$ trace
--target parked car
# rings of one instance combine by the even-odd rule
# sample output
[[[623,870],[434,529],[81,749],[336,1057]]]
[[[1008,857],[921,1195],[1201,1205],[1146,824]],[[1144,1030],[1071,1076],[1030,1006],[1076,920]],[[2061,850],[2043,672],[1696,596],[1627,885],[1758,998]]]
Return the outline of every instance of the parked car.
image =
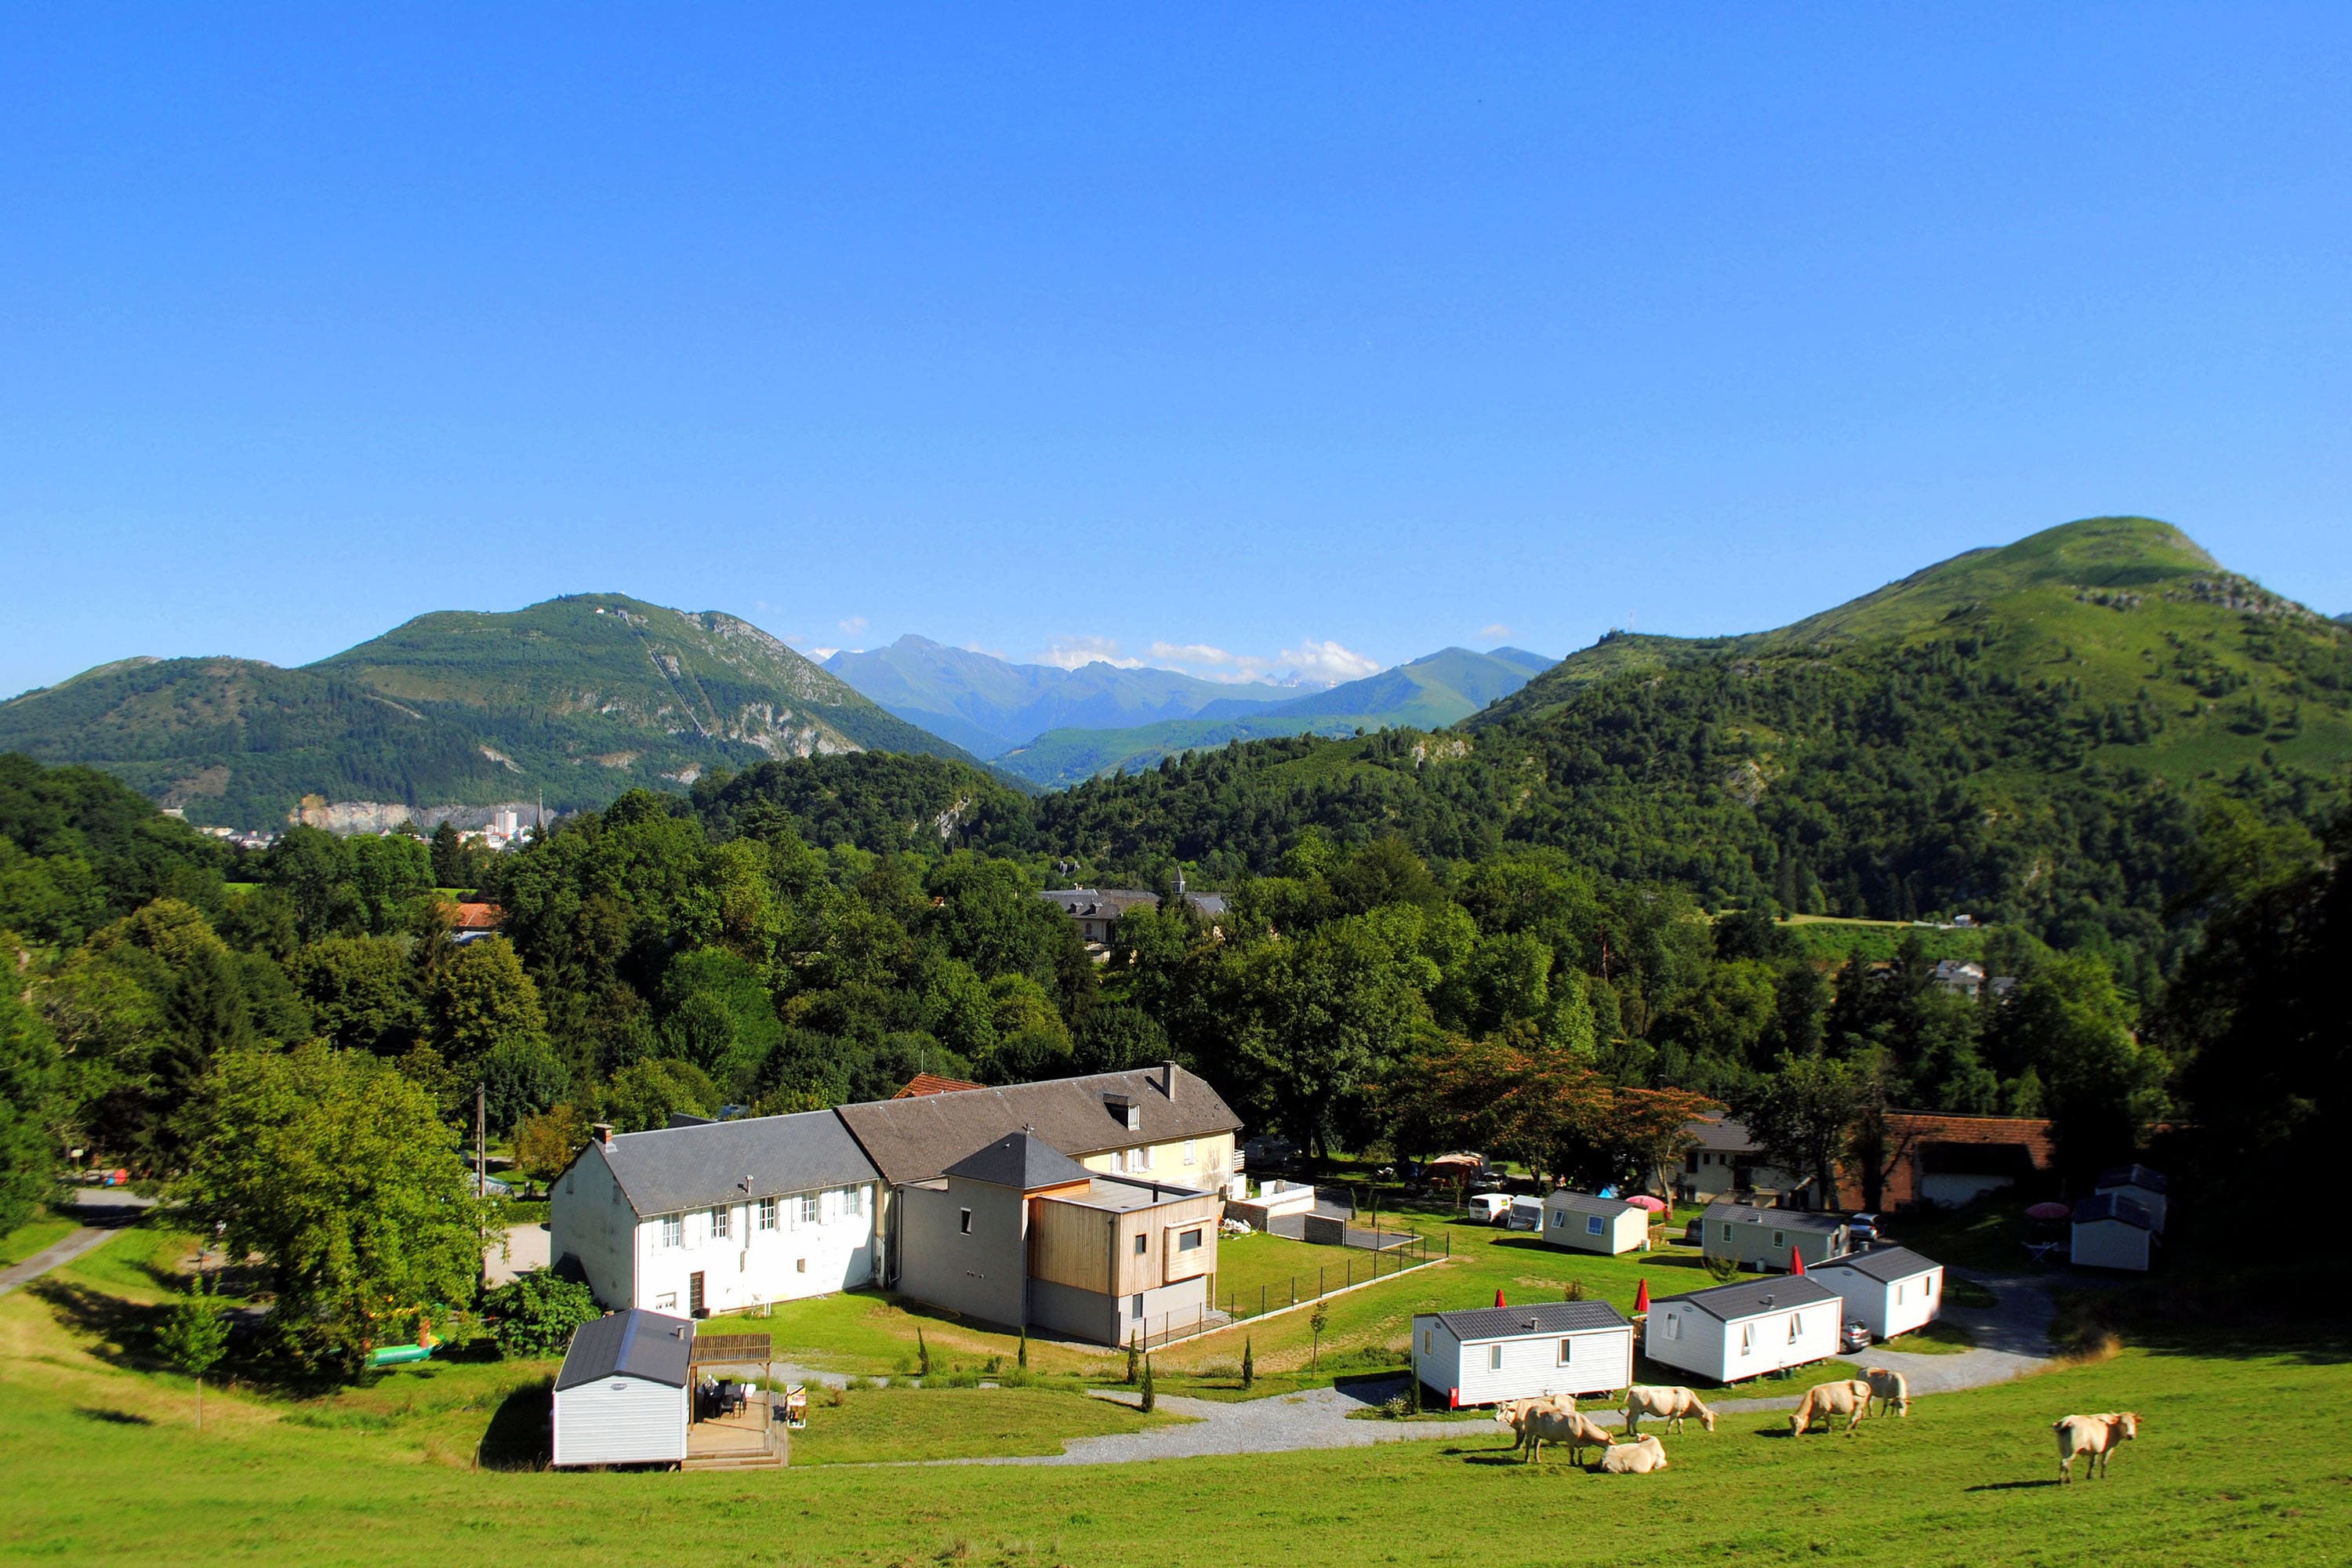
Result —
[[[1873,1342],[1873,1334],[1865,1323],[1853,1320],[1844,1325],[1840,1341],[1840,1350],[1843,1352],[1853,1352],[1866,1350]]]
[[[1469,1215],[1477,1222],[1490,1224],[1502,1224],[1508,1217],[1512,1201],[1508,1194],[1497,1193],[1487,1193],[1472,1196],[1467,1203]]]
[[[1858,1246],[1875,1245],[1885,1238],[1881,1228],[1882,1216],[1875,1213],[1858,1212],[1851,1215],[1846,1224],[1850,1241]]]

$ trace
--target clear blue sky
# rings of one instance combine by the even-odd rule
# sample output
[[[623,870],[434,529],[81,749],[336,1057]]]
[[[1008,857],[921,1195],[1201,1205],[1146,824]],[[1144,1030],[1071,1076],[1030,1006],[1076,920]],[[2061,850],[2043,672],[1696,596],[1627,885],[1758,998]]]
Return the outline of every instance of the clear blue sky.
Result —
[[[809,646],[870,646],[908,629],[1025,658],[1056,647],[1198,645],[1266,662],[1328,645],[1382,664],[1456,642],[1568,651],[1614,624],[1694,634],[1777,625],[1955,552],[2087,514],[2137,510],[2177,521],[2230,563],[2327,612],[2352,609],[2352,7],[1364,7],[1035,8],[402,7],[354,21],[343,7],[10,6],[0,26],[0,691],[137,652],[314,659],[429,608],[502,608],[582,588],[737,612]]]

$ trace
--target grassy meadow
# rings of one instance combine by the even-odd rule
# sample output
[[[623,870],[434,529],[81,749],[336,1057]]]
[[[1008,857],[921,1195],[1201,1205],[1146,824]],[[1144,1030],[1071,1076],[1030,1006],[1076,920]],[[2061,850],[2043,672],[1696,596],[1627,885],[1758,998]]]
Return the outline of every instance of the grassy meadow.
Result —
[[[793,1468],[781,1472],[568,1474],[472,1469],[473,1443],[541,1389],[551,1363],[429,1363],[327,1398],[213,1392],[200,1435],[187,1380],[142,1369],[139,1324],[182,1240],[131,1232],[47,1288],[0,1298],[0,1560],[36,1562],[441,1564],[462,1559],[637,1564],[655,1555],[719,1563],[1091,1563],[1131,1559],[1222,1565],[1608,1563],[1664,1559],[1775,1563],[1836,1558],[1910,1564],[2324,1563],[2341,1560],[2352,1531],[2352,1457],[2339,1438],[2352,1415],[2352,1381],[2339,1347],[2154,1345],[1993,1388],[1918,1400],[1909,1419],[1868,1422],[1855,1437],[1790,1437],[1780,1414],[1726,1416],[1717,1432],[1667,1439],[1673,1468],[1652,1478],[1601,1478],[1559,1461],[1523,1466],[1481,1425],[1379,1447],[1116,1466],[1033,1468],[855,1463],[1049,1448],[1057,1427],[1082,1415],[1115,1431],[1141,1418],[1068,1394],[1029,1390],[851,1391],[839,1410],[819,1404]],[[2057,1488],[2049,1422],[2060,1414],[2135,1408],[2147,1423],[2105,1481]]]

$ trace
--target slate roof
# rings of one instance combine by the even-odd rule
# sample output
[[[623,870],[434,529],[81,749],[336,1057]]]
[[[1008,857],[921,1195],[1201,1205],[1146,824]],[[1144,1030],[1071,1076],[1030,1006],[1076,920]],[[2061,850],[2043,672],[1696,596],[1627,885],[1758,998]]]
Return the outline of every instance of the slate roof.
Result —
[[[1837,1294],[1807,1276],[1780,1276],[1734,1283],[1653,1301],[1653,1313],[1670,1303],[1690,1307],[1727,1322],[1768,1312],[1811,1306],[1842,1300]]]
[[[836,1112],[886,1180],[897,1186],[937,1178],[951,1164],[1000,1138],[1028,1129],[1057,1151],[1076,1159],[1114,1149],[1239,1131],[1241,1121],[1205,1081],[1181,1068],[1172,1068],[1173,1099],[1160,1087],[1167,1067],[844,1105]],[[1129,1131],[1124,1110],[1109,1103],[1108,1096],[1123,1095],[1138,1108],[1139,1126]]]
[[[1029,1192],[1092,1180],[1091,1172],[1030,1133],[1017,1132],[996,1141],[947,1167],[943,1174]]]
[[[1569,1190],[1559,1190],[1547,1194],[1544,1200],[1545,1207],[1557,1207],[1575,1213],[1597,1215],[1612,1218],[1631,1210],[1635,1206],[1626,1202]]]
[[[1758,1152],[1745,1123],[1729,1117],[1702,1117],[1693,1121],[1686,1130],[1695,1142],[1693,1147],[1725,1152]]]
[[[635,1213],[643,1217],[706,1206],[877,1181],[879,1173],[832,1110],[712,1122],[618,1135],[605,1145],[592,1144],[579,1158],[604,1157]]]
[[[1822,1234],[1832,1232],[1845,1225],[1845,1221],[1838,1216],[1782,1208],[1765,1208],[1727,1202],[1717,1202],[1707,1208],[1704,1217],[1707,1222],[1755,1223],[1775,1228],[1802,1230]]]
[[[1479,1309],[1432,1314],[1461,1341],[1497,1339],[1536,1334],[1550,1335],[1586,1331],[1632,1327],[1611,1303],[1596,1300],[1535,1303],[1528,1306]]]
[[[2078,1203],[2072,1215],[2072,1224],[2078,1225],[2112,1220],[2153,1232],[2157,1227],[2152,1211],[2136,1199],[2118,1192],[2098,1193]]]
[[[639,1310],[628,1310],[593,1320],[577,1330],[553,1385],[558,1392],[618,1374],[683,1389],[688,1380],[694,1326],[690,1321]]]
[[[2130,1185],[2158,1194],[2167,1193],[2167,1179],[2162,1173],[2137,1163],[2104,1170],[2097,1178],[2095,1187],[2101,1190],[2112,1187]]]
[[[1814,1266],[1815,1269],[1848,1268],[1882,1283],[1891,1283],[1918,1276],[1941,1265],[1906,1247],[1883,1247],[1849,1255]]]

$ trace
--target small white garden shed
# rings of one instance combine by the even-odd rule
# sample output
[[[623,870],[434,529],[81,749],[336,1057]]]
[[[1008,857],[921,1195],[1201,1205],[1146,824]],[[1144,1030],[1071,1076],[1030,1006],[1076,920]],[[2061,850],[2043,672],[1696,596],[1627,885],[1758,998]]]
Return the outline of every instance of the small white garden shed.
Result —
[[[1650,1213],[1630,1203],[1562,1189],[1549,1194],[1544,1201],[1543,1238],[1549,1246],[1615,1256],[1647,1246]]]
[[[687,1455],[691,1392],[690,1359],[695,1326],[692,1321],[637,1309],[605,1315],[578,1329],[556,1378],[553,1397],[553,1464],[559,1467],[682,1462]]]
[[[1725,1384],[1829,1358],[1836,1352],[1845,1308],[1842,1297],[1807,1274],[1743,1281],[1654,1301],[1646,1321],[1643,1351],[1650,1360]]]
[[[2072,1216],[2070,1257],[2075,1266],[2146,1272],[2152,1267],[2158,1235],[2150,1211],[2134,1198],[2118,1192],[2102,1192],[2076,1205]]]
[[[2103,1171],[2095,1184],[2095,1192],[2100,1194],[2117,1194],[2133,1199],[2147,1211],[2155,1232],[2161,1236],[2167,1224],[2167,1179],[2162,1173],[2137,1163]]]
[[[1413,1363],[1416,1378],[1451,1408],[1488,1405],[1503,1400],[1558,1394],[1581,1394],[1623,1389],[1633,1384],[1633,1329],[1611,1304],[1595,1300],[1417,1314],[1413,1323]]]
[[[1845,1301],[1845,1318],[1864,1323],[1876,1340],[1893,1339],[1924,1326],[1940,1315],[1943,1300],[1943,1266],[1906,1247],[1881,1247],[1843,1257],[1814,1268],[1807,1276],[1834,1291]]]

